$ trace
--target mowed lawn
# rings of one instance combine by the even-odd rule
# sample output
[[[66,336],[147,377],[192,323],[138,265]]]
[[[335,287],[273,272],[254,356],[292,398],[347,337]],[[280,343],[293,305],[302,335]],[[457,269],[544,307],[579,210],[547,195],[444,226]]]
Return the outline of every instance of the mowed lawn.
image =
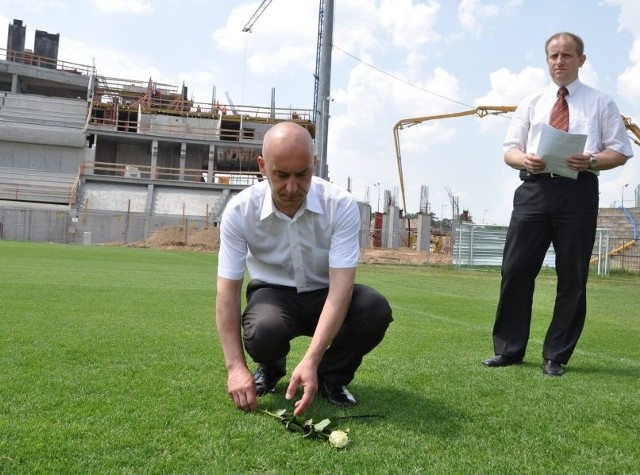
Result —
[[[362,265],[356,279],[381,290],[391,301],[395,317],[382,344],[367,357],[350,388],[360,403],[351,410],[335,408],[318,397],[307,416],[315,421],[355,415],[376,415],[370,418],[336,419],[337,428],[349,430],[351,444],[340,451],[321,441],[300,438],[263,413],[247,414],[234,409],[226,393],[226,373],[214,323],[216,255],[201,252],[0,241],[0,473],[207,473],[438,474],[640,474],[640,277],[623,275],[590,278],[586,329],[564,377],[556,378],[541,376],[541,346],[554,302],[555,275],[545,269],[538,278],[531,338],[524,365],[489,370],[480,361],[492,354],[491,332],[500,278],[499,270],[424,266]],[[272,411],[293,408],[283,397],[287,376],[273,394],[260,399],[260,408]],[[289,358],[289,372],[302,354],[308,339],[297,339]]]

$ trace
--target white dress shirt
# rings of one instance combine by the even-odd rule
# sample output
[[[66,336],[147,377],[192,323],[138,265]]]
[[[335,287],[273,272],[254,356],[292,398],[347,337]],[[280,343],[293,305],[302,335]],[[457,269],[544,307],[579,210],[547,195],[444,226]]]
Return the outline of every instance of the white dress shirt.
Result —
[[[218,276],[233,280],[241,280],[244,275],[245,263],[251,279],[257,279],[273,284],[294,287],[300,292],[327,288],[329,283],[329,268],[353,268],[357,266],[359,250],[360,215],[356,200],[352,195],[339,187],[317,177],[313,177],[307,196],[298,212],[291,218],[275,209],[271,195],[271,190],[267,179],[244,190],[233,198],[225,208],[220,224],[221,242],[218,260]]]
[[[609,148],[630,158],[633,154],[632,147],[618,108],[614,101],[606,94],[576,80],[567,86],[569,93],[566,97],[569,109],[569,133],[586,134],[587,138],[583,153],[594,154]],[[542,128],[542,124],[549,124],[551,111],[557,98],[558,85],[552,84],[523,100],[518,107],[510,123],[503,145],[503,151],[518,149],[526,153],[537,153]],[[588,171],[598,174],[597,169]]]

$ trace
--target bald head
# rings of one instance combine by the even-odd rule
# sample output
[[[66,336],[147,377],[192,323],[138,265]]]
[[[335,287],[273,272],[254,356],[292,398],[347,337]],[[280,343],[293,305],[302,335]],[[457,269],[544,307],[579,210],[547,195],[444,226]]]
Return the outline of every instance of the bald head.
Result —
[[[262,151],[262,156],[267,158],[277,149],[283,147],[291,153],[295,150],[300,152],[305,151],[312,157],[314,156],[313,140],[307,129],[294,122],[280,122],[269,129],[264,136]]]
[[[270,184],[273,202],[278,210],[292,217],[301,206],[311,185],[315,167],[316,159],[313,147],[313,141],[307,129],[293,122],[281,122],[269,129],[265,135],[263,143],[262,155],[257,158],[260,171]]]

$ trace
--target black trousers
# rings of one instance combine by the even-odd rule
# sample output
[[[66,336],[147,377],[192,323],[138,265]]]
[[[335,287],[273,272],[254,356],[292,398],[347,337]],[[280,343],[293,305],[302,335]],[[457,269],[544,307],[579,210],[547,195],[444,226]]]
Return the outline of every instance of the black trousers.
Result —
[[[247,286],[247,304],[242,317],[244,348],[255,362],[267,365],[284,375],[286,371],[285,361],[290,349],[290,341],[295,337],[313,335],[328,294],[328,289],[298,293],[295,288],[272,285],[252,279]],[[392,311],[386,298],[372,288],[355,283],[352,299],[343,324],[330,346],[325,353],[318,368],[318,377],[339,384],[346,385],[351,382],[364,356],[381,342],[388,326],[392,320]]]
[[[557,278],[557,288],[553,316],[543,344],[542,357],[563,364],[568,362],[576,346],[584,327],[586,312],[586,288],[590,261],[595,239],[597,223],[599,188],[597,176],[588,172],[581,172],[576,180],[557,176],[543,175],[534,180],[522,182],[514,194],[514,206],[507,234],[503,258],[500,294],[493,334],[494,353],[517,359],[524,358],[529,337],[535,280],[540,270],[549,245],[553,244],[556,256],[555,267]]]

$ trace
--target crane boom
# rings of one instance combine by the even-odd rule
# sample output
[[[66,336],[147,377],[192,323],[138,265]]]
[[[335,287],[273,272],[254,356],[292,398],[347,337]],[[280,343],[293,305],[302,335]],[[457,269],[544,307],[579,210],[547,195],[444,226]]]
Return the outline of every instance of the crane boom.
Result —
[[[622,118],[624,123],[627,130],[631,132],[635,137],[631,137],[631,138],[634,142],[636,145],[640,146],[640,128],[636,124],[632,122],[631,118],[626,116],[622,115]]]
[[[401,158],[399,135],[400,130],[414,126],[426,121],[449,118],[454,118],[471,115],[475,115],[482,118],[488,115],[498,115],[515,111],[517,106],[480,106],[474,109],[452,113],[402,119],[396,123],[393,129],[394,140],[397,163],[404,210],[407,212],[405,191]],[[636,145],[640,146],[640,127],[633,122],[629,117],[622,115],[623,122],[627,130],[632,133],[634,137],[630,137]]]
[[[451,113],[403,119],[397,122],[393,129],[395,147],[403,205],[405,212],[407,212],[405,191],[401,159],[399,135],[400,130],[416,125],[426,121],[449,118],[454,118],[471,115],[475,115],[482,118],[488,115],[496,115],[505,113],[515,111],[516,106],[480,106],[475,109]]]
[[[244,32],[250,32],[253,25],[258,19],[262,14],[267,7],[268,7],[272,0],[263,0],[259,7],[245,25],[242,30]]]

